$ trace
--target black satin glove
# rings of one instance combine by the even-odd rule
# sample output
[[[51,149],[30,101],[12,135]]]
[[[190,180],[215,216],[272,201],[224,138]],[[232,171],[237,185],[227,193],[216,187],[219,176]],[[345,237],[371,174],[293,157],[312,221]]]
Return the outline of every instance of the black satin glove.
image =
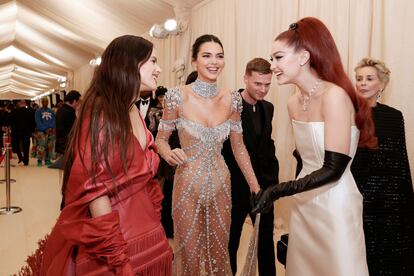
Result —
[[[253,209],[254,211],[256,207],[259,202],[260,198],[262,198],[267,189],[265,191],[261,190],[257,193],[252,193],[250,197],[250,213],[253,218],[258,212],[254,212],[253,214]],[[272,202],[266,206],[260,213],[269,213],[269,212],[273,207],[273,202]]]
[[[267,188],[258,199],[256,205],[251,212],[254,215],[262,212],[269,208],[274,203],[272,202],[281,197],[287,196],[317,188],[337,180],[341,177],[348,164],[351,159],[349,156],[341,153],[329,151],[325,151],[324,164],[319,170],[314,171],[310,174],[299,179],[278,184],[275,184]]]
[[[261,189],[256,193],[252,192],[250,195],[250,210],[251,210],[255,207],[257,203],[259,198],[262,196],[263,192],[263,190]]]

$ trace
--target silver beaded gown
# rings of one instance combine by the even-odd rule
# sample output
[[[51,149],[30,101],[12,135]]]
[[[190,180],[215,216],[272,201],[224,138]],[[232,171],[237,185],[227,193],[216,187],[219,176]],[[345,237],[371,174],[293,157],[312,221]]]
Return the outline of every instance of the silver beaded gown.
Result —
[[[229,259],[228,247],[231,213],[230,173],[221,154],[223,142],[230,134],[230,141],[236,135],[242,135],[242,130],[240,118],[242,103],[240,94],[236,92],[231,92],[229,107],[229,119],[214,127],[207,127],[183,116],[183,104],[181,88],[172,88],[165,94],[164,113],[159,125],[157,139],[163,139],[167,141],[173,130],[177,128],[181,146],[188,158],[185,163],[177,168],[174,181],[172,214],[174,223],[174,241],[175,245],[173,269],[175,275],[185,276],[208,275],[232,275]],[[250,160],[243,144],[232,141],[232,147],[238,161],[248,173],[248,178],[254,177],[254,172],[249,170]]]

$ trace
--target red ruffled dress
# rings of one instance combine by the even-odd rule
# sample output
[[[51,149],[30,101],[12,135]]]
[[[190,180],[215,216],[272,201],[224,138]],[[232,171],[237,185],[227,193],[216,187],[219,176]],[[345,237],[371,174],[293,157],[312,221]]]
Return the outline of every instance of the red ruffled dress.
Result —
[[[153,178],[159,163],[152,134],[147,129],[147,147],[143,150],[135,136],[127,149],[127,156],[128,175],[124,173],[118,147],[114,146],[109,149],[109,160],[112,173],[115,177],[115,182],[111,179],[111,174],[104,167],[102,161],[95,176],[95,184],[88,171],[84,169],[80,157],[75,149],[74,161],[69,179],[65,198],[66,206],[62,211],[54,228],[46,243],[40,275],[141,275],[150,276],[171,275],[172,252],[160,222],[160,215],[162,195],[159,185]],[[92,218],[89,213],[89,203],[95,199],[106,194],[110,199],[113,212],[102,216]],[[89,138],[86,134],[86,126],[90,123],[85,119],[83,133],[81,137],[81,151],[85,151],[84,160],[86,167],[90,167],[91,150]]]

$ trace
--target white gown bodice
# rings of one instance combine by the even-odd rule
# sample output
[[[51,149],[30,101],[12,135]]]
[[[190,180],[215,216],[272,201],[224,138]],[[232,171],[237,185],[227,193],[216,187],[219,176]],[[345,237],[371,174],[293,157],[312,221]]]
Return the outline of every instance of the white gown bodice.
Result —
[[[293,195],[293,205],[289,225],[289,240],[286,276],[364,276],[369,274],[366,262],[365,247],[362,219],[362,197],[350,171],[350,163],[339,180],[328,184],[316,189]],[[298,177],[302,177],[322,167],[324,160],[324,122],[303,122],[292,120],[297,149],[302,159],[303,167]],[[351,138],[349,156],[354,157],[358,145],[359,131],[354,125],[351,129]]]

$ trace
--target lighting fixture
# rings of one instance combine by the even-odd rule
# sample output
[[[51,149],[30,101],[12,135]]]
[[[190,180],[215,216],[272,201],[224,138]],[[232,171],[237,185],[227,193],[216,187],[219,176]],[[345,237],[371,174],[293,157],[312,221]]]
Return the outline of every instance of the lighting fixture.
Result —
[[[170,32],[176,30],[177,28],[177,21],[174,19],[169,19],[165,21],[164,26],[165,29]]]
[[[168,32],[163,26],[156,24],[154,24],[151,28],[149,33],[151,37],[158,38],[166,38],[168,36]]]
[[[101,64],[102,60],[102,58],[100,57],[95,58],[97,59],[92,59],[89,61],[89,65],[94,66],[99,66]]]
[[[169,35],[176,35],[182,32],[181,24],[180,26],[175,19],[167,19],[164,23],[163,25],[155,24],[153,25],[149,31],[150,36],[156,38],[161,38],[161,39],[165,38]]]

